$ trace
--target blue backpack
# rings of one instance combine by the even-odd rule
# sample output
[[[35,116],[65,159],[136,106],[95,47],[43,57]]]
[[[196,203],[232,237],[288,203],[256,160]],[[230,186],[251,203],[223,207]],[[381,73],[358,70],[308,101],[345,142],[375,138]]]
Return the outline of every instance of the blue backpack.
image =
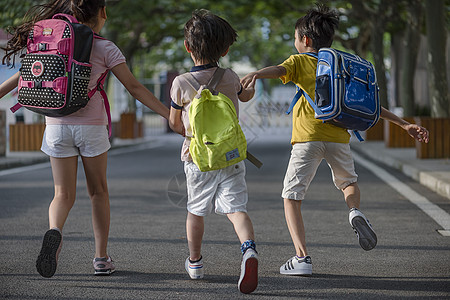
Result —
[[[358,131],[365,131],[376,124],[380,115],[380,104],[378,92],[378,86],[374,66],[369,62],[356,55],[329,48],[321,48],[317,54],[313,53],[303,53],[318,58],[316,74],[315,101],[305,92],[299,88],[287,112],[289,114],[300,97],[304,95],[307,100],[315,111],[315,118],[342,128],[353,130],[357,138],[361,141],[363,140]]]

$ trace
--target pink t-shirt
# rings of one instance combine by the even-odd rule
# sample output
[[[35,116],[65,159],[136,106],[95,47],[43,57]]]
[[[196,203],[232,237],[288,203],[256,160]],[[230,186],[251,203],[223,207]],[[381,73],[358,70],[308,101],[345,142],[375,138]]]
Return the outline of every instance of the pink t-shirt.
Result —
[[[192,160],[189,153],[190,138],[192,134],[188,116],[189,108],[193,98],[197,95],[197,91],[194,85],[195,81],[193,75],[200,85],[206,85],[212,77],[217,67],[213,67],[207,69],[186,73],[176,77],[172,84],[170,94],[172,102],[182,109],[182,121],[185,128],[186,138],[183,144],[181,154],[181,161],[188,161]],[[227,69],[221,80],[216,87],[216,90],[227,96],[233,103],[236,109],[237,115],[239,116],[238,94],[241,90],[241,85],[238,75],[230,69]]]
[[[116,45],[112,41],[95,38],[92,46],[90,62],[92,66],[91,74],[88,89],[91,90],[96,87],[97,82],[100,76],[108,69],[110,69],[126,61],[125,57]],[[104,105],[104,101],[100,93],[96,92],[85,107],[67,116],[61,117],[46,117],[46,124],[51,125],[106,125],[108,124],[106,112]]]

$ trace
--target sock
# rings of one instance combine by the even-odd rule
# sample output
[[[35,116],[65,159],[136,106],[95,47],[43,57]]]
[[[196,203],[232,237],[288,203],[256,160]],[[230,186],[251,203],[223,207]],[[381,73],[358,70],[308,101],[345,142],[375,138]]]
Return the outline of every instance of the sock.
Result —
[[[191,263],[195,263],[199,262],[202,258],[202,257],[201,255],[199,259],[194,261],[189,258],[189,262]]]
[[[55,230],[59,232],[60,233],[62,233],[60,229],[56,227],[54,227],[49,230]]]
[[[250,248],[254,250],[256,253],[256,246],[254,241],[252,240],[248,240],[244,242],[241,246],[241,251],[243,255],[249,248]]]

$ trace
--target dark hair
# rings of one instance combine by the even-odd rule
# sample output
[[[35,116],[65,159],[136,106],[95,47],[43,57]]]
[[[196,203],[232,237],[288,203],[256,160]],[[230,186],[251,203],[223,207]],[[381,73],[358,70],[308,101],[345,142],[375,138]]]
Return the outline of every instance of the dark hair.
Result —
[[[98,12],[100,8],[105,6],[105,0],[51,0],[48,3],[34,6],[25,14],[23,23],[19,26],[10,28],[9,31],[13,36],[8,41],[6,47],[2,48],[6,53],[2,62],[4,65],[13,56],[18,52],[25,48],[27,44],[27,38],[35,23],[41,20],[53,18],[51,17],[58,13],[62,13],[75,16],[79,22],[87,24],[95,24]]]
[[[337,12],[334,10],[330,10],[327,6],[323,4],[317,3],[315,9],[309,10],[307,14],[297,20],[295,27],[300,38],[306,36],[312,40],[312,47],[317,50],[323,47],[330,47],[333,41],[335,30],[338,26],[339,22],[339,18]]]
[[[192,17],[185,25],[184,30],[185,40],[195,59],[208,63],[217,63],[219,59],[236,40],[237,36],[237,33],[229,23],[221,17],[217,16],[206,10],[202,9],[203,10],[197,10],[192,13]]]

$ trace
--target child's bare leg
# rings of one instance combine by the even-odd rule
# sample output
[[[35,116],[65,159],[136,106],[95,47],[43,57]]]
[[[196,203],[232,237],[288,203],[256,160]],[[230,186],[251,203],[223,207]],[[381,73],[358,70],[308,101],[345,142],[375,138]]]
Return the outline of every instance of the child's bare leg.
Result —
[[[107,159],[107,152],[95,157],[82,157],[86,178],[88,192],[91,200],[92,208],[92,219],[95,241],[95,257],[107,257],[107,247],[110,223],[110,206],[106,175]]]
[[[237,212],[233,213],[227,214],[228,219],[230,220],[234,227],[236,233],[239,239],[241,244],[248,240],[254,240],[254,232],[252,223],[247,213],[245,212]]]
[[[199,260],[201,257],[201,248],[202,240],[204,232],[204,217],[195,215],[189,212],[188,213],[186,223],[186,227],[188,243],[189,250],[190,254],[189,258],[193,261]]]
[[[349,185],[341,191],[344,193],[345,200],[349,208],[358,208],[359,210],[360,202],[360,190],[357,183],[356,182]]]
[[[64,225],[70,211],[75,201],[78,157],[74,156],[75,157],[61,158],[50,157],[54,184],[54,197],[49,208],[49,228],[58,228],[62,231]]]
[[[287,224],[294,246],[296,250],[296,255],[300,257],[307,256],[305,232],[303,220],[301,212],[301,201],[297,200],[289,199],[284,199],[285,216]]]

